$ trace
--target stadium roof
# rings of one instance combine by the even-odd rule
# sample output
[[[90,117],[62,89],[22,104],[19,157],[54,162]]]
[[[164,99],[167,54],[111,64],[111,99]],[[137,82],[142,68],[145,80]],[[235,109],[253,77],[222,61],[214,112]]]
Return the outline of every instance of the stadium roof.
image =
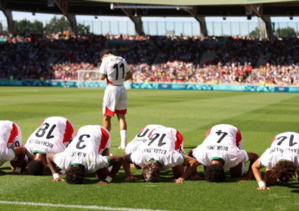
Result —
[[[298,16],[298,12],[299,1],[293,0],[213,0],[162,0],[115,0],[111,1],[103,0],[25,0],[1,0],[0,5],[2,10],[6,10],[28,12],[39,13],[62,14],[88,15],[119,16],[125,16],[129,15],[122,9],[128,7],[129,13],[133,14],[137,11],[138,15],[144,17],[191,17],[189,12],[184,8],[189,8],[195,11],[194,15],[203,16],[246,16],[246,6],[251,5],[259,5],[263,16]],[[111,8],[111,4],[113,4],[114,8]]]

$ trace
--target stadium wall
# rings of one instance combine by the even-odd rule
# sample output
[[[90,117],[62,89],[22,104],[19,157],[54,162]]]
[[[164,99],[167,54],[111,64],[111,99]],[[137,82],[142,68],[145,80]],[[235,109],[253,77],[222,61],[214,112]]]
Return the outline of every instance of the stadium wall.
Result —
[[[256,92],[274,92],[295,93],[299,93],[299,86],[268,86],[246,85],[242,85],[220,84],[216,85],[208,84],[195,84],[173,83],[136,83],[126,82],[124,86],[128,89],[141,89],[174,90],[192,90],[215,91],[233,91]],[[84,82],[73,81],[53,80],[47,80],[43,81],[35,80],[19,80],[21,81],[16,80],[12,81],[8,80],[0,80],[0,86],[34,86],[57,87],[71,87],[78,88],[78,84],[80,88],[106,88],[106,82],[94,82],[90,81]]]

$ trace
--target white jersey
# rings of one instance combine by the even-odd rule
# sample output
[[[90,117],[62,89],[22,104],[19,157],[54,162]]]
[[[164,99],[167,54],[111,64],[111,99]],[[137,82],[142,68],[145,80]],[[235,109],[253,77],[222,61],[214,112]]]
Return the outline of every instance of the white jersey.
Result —
[[[149,135],[149,136],[148,140],[140,145],[139,148],[143,149],[144,148],[152,148],[168,150],[173,150],[182,153],[184,152],[183,145],[183,137],[180,133],[180,132],[173,128],[165,127],[161,127],[152,131]]]
[[[160,166],[162,171],[179,165],[184,165],[185,161],[185,157],[184,154],[178,153],[177,151],[161,149],[153,148],[145,148],[139,150],[132,153],[131,152],[130,158],[132,162],[136,165],[141,166],[146,162],[153,160],[155,160]]]
[[[226,124],[221,124],[211,127],[209,130],[206,134],[206,140],[205,138],[204,143],[206,142],[208,143],[217,141],[217,143],[221,143],[221,145],[233,145],[239,147],[241,150],[242,148],[242,144],[243,140],[242,139],[242,135],[238,128],[234,127],[234,126]]]
[[[13,148],[8,148],[7,146],[7,142],[5,141],[0,137],[0,166],[2,166],[6,161],[10,161],[14,159],[15,157],[15,152]]]
[[[72,165],[80,165],[84,166],[86,174],[92,173],[96,171],[101,168],[108,167],[110,162],[109,157],[101,155],[105,148],[110,148],[111,143],[109,131],[103,127],[98,125],[89,125],[81,127],[77,132],[74,139],[69,145],[65,151],[54,155],[54,162],[62,169],[66,170]]]
[[[262,166],[266,167],[270,169],[274,167],[280,160],[288,160],[294,162],[297,167],[299,168],[299,134],[294,132],[285,132],[275,136],[272,141],[271,147],[266,150],[262,155],[259,160],[259,165]]]
[[[236,127],[229,125],[221,124],[223,125],[217,125],[213,127],[207,132],[206,137],[203,143],[193,150],[193,157],[195,157],[202,165],[209,166],[213,160],[222,160],[224,169],[228,169],[236,166],[242,162],[246,162],[249,160],[249,156],[247,152],[239,148],[242,140],[242,136],[240,132]]]
[[[65,118],[61,117],[49,117],[42,122],[39,128],[34,131],[28,139],[25,145],[30,159],[33,159],[35,153],[40,153],[44,154],[51,153],[56,153],[64,151],[71,140],[72,140],[74,132],[74,128],[71,122]]]
[[[6,146],[7,148],[11,148],[21,146],[23,146],[22,141],[22,136],[20,127],[15,123],[11,121],[5,120],[1,120],[0,123],[0,138],[2,138],[4,142],[5,140]]]
[[[165,128],[164,126],[160,125],[150,124],[152,125],[148,125],[142,128],[140,132],[135,136],[133,140],[129,143],[128,144],[125,149],[126,154],[129,154],[139,149],[142,144],[148,141],[150,137],[149,137],[155,129],[160,128]]]
[[[107,82],[109,84],[118,86],[123,84],[125,77],[126,74],[130,72],[128,65],[124,58],[117,56],[107,56],[109,57],[105,57],[102,61],[99,72],[103,75],[106,76]]]

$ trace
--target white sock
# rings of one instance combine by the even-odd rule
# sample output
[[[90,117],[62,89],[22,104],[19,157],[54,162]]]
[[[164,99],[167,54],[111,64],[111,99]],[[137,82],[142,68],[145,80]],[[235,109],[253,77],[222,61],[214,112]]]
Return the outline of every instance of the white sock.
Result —
[[[121,141],[121,146],[126,146],[127,134],[127,130],[122,130],[120,131]]]

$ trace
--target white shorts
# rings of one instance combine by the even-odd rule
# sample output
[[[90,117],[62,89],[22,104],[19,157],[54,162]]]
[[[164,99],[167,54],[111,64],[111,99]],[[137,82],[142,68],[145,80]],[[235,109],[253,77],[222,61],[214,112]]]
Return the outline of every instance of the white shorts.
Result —
[[[108,85],[106,89],[105,90],[103,101],[103,114],[105,114],[107,116],[114,116],[114,113],[126,114],[127,110],[127,94],[126,90],[124,86],[118,86]]]

